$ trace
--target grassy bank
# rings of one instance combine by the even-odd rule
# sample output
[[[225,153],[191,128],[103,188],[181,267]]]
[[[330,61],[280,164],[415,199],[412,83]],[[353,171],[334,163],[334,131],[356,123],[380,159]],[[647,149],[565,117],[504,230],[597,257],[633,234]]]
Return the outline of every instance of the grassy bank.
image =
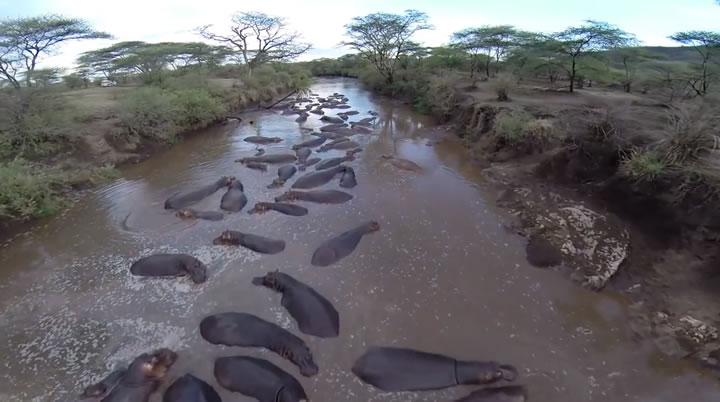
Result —
[[[107,87],[97,86],[71,89],[61,84],[39,88],[8,89],[0,94],[0,220],[7,222],[37,218],[50,215],[63,207],[65,195],[73,189],[95,185],[117,176],[116,167],[125,163],[141,160],[156,150],[172,145],[184,134],[207,126],[250,107],[265,105],[297,89],[307,88],[310,82],[309,73],[291,65],[277,64],[260,67],[251,77],[239,66],[222,66],[212,69],[196,68],[165,72],[159,79],[149,82],[141,77],[128,77],[119,85]]]

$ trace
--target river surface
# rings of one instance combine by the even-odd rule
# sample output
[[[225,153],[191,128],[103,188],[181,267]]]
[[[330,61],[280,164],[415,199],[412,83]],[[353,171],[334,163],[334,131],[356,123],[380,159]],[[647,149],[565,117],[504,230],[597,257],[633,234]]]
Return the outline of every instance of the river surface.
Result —
[[[369,109],[380,112],[374,133],[353,136],[365,149],[353,163],[359,185],[350,191],[355,199],[340,205],[305,204],[311,214],[301,218],[271,212],[263,215],[231,214],[220,222],[185,222],[163,209],[164,199],[181,188],[208,183],[226,174],[241,178],[251,203],[269,200],[285,190],[265,188],[276,175],[276,164],[266,173],[247,169],[233,160],[255,154],[255,146],[241,140],[248,135],[279,136],[286,141],[265,147],[269,153],[288,150],[291,145],[310,138],[291,117],[269,112],[247,114],[246,121],[213,128],[184,139],[174,148],[124,170],[121,178],[80,198],[66,213],[36,227],[0,250],[0,358],[0,401],[73,401],[84,386],[145,351],[164,346],[179,351],[180,357],[167,378],[171,381],[189,371],[213,385],[227,401],[251,401],[221,389],[212,376],[214,357],[237,354],[265,357],[300,379],[312,401],[450,401],[473,390],[469,387],[422,393],[383,393],[359,382],[349,370],[354,360],[372,345],[406,346],[468,359],[493,359],[517,366],[534,402],[625,401],[662,402],[720,400],[720,390],[715,383],[679,363],[662,359],[650,346],[632,340],[627,331],[625,303],[617,296],[587,292],[554,273],[529,267],[524,258],[524,240],[503,229],[504,214],[494,206],[495,193],[480,178],[459,147],[447,144],[426,145],[430,122],[405,107],[367,93],[354,80],[319,80],[311,90],[323,96],[338,92],[345,94],[361,119]],[[320,374],[310,379],[299,376],[297,368],[270,352],[210,345],[199,336],[198,324],[205,315],[228,311],[250,312],[300,334],[295,323],[280,305],[280,295],[250,283],[252,277],[277,269],[284,270],[317,289],[334,303],[341,316],[341,337],[327,340],[303,335],[320,367]],[[204,285],[193,285],[186,279],[140,279],[129,275],[129,265],[140,257],[159,252],[188,252],[208,264],[209,279]],[[353,254],[331,267],[310,266],[311,253],[322,242],[369,219],[379,221],[382,230],[365,237]],[[245,249],[213,246],[211,240],[228,227],[287,241],[286,251],[276,255],[260,255]],[[412,160],[423,166],[423,173],[400,172],[379,157],[390,152]],[[200,209],[218,209],[222,190],[196,206]],[[311,115],[304,127],[320,127],[317,115]],[[343,155],[344,150],[318,154],[324,158]],[[336,179],[325,187],[338,188]]]

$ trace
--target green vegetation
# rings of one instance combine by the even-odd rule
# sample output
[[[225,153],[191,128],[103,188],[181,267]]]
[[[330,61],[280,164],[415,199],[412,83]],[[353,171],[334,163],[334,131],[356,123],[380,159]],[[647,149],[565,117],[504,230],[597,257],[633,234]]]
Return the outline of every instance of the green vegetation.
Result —
[[[513,147],[525,146],[530,149],[535,148],[540,148],[551,141],[553,134],[553,126],[547,121],[537,119],[527,112],[520,110],[511,110],[505,109],[500,111],[495,118],[494,129],[494,134],[506,145]]]
[[[651,182],[657,180],[667,173],[667,165],[658,151],[654,150],[638,149],[632,149],[630,153],[623,158],[621,164],[621,172],[634,180],[638,181]]]
[[[20,219],[26,219],[46,216],[58,210],[62,205],[62,201],[56,190],[56,184],[62,180],[60,174],[50,169],[38,167],[20,159],[0,164],[0,216],[7,218]]]

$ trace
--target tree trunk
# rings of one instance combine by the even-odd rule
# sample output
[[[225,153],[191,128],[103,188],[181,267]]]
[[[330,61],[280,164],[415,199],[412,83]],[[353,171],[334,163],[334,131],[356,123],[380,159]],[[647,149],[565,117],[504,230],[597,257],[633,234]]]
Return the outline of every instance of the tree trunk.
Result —
[[[569,92],[573,94],[575,87],[574,87],[576,72],[576,60],[573,56],[572,63],[570,79],[570,83]]]

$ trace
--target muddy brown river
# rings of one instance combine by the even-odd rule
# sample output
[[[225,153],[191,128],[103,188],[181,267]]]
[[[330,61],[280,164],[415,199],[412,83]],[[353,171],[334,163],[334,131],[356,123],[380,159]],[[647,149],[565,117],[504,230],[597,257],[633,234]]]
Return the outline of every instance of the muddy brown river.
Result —
[[[555,273],[530,267],[524,259],[524,240],[503,230],[504,213],[494,206],[495,192],[481,180],[460,147],[446,144],[426,146],[430,121],[404,107],[365,92],[354,80],[319,80],[311,90],[323,96],[338,92],[345,94],[360,120],[370,109],[380,112],[373,133],[353,136],[365,149],[351,165],[356,169],[358,186],[348,190],[355,198],[342,205],[304,204],[311,212],[306,216],[230,214],[222,221],[182,222],[163,208],[164,199],[182,187],[208,183],[225,174],[241,178],[250,202],[268,201],[285,190],[265,188],[276,175],[277,164],[266,173],[245,168],[233,160],[255,154],[255,146],[241,139],[258,134],[281,137],[286,141],[265,147],[269,153],[288,150],[291,145],[312,138],[290,117],[274,112],[252,113],[245,117],[256,124],[232,123],[201,132],[147,161],[124,169],[120,179],[82,196],[66,213],[32,229],[0,250],[0,328],[0,401],[74,401],[84,386],[145,351],[164,346],[178,351],[180,358],[169,374],[168,383],[188,372],[211,383],[228,402],[252,400],[220,388],[211,374],[215,357],[230,355],[263,356],[298,378],[314,402],[361,401],[451,401],[473,390],[468,387],[421,393],[383,393],[361,383],[350,371],[353,361],[372,345],[406,346],[468,359],[492,359],[518,366],[533,402],[581,401],[706,402],[720,400],[720,388],[711,380],[678,362],[665,360],[648,344],[634,341],[628,332],[625,304],[619,296],[587,292]],[[249,312],[287,328],[308,342],[321,373],[309,379],[300,376],[295,366],[271,353],[253,349],[214,346],[201,339],[197,325],[205,315],[228,311]],[[302,335],[280,303],[280,295],[251,284],[251,278],[279,268],[314,287],[334,303],[341,317],[339,338],[323,339]],[[208,265],[209,281],[196,286],[186,279],[142,279],[130,276],[128,266],[139,257],[160,252],[180,252],[195,255]],[[365,237],[352,255],[329,267],[310,266],[311,254],[320,243],[367,220],[379,221],[382,230]],[[228,228],[286,240],[288,248],[278,255],[261,255],[245,249],[211,245],[213,237]],[[401,172],[379,157],[392,152],[420,164],[423,173]],[[197,205],[196,209],[218,209],[222,190]],[[320,127],[319,116],[311,114],[303,127]],[[344,150],[316,155],[325,158],[344,155]],[[338,188],[336,179],[323,188]],[[161,392],[151,400],[161,401]]]

